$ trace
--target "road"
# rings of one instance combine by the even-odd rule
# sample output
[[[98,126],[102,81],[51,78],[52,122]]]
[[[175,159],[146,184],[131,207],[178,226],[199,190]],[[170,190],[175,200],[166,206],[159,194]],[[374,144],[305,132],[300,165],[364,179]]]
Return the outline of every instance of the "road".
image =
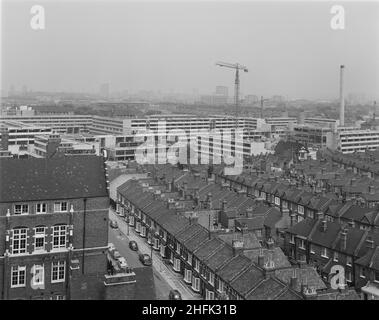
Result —
[[[114,229],[110,228],[109,233],[108,241],[114,244],[116,248],[120,253],[126,259],[129,266],[133,268],[140,268],[145,267],[140,261],[138,255],[139,253],[131,250],[128,245],[130,239],[118,229]],[[156,296],[158,300],[167,300],[168,298],[169,292],[172,288],[170,286],[159,274],[154,268],[153,270],[154,280],[156,292]]]
[[[153,256],[152,258],[154,273],[154,275],[158,282],[166,283],[169,288],[163,299],[167,299],[168,293],[171,288],[178,290],[181,294],[183,300],[200,300],[201,296],[195,293],[186,285],[182,279],[182,276],[176,273],[168,266],[162,261],[159,252],[152,251]],[[129,239],[137,242],[140,252],[150,255],[151,253],[151,247],[146,243],[144,239],[140,237],[137,233],[135,233],[133,228],[129,228],[129,234],[130,235],[126,236],[128,232],[128,227],[125,221],[121,218],[110,208],[109,215],[110,219],[117,221],[119,228],[117,229],[118,234],[121,232],[123,236]],[[162,292],[165,292],[163,286],[159,284],[158,289],[159,293],[162,298]],[[129,251],[131,251],[128,247],[128,242],[118,244],[122,247],[126,246]],[[118,240],[122,241],[121,238]]]

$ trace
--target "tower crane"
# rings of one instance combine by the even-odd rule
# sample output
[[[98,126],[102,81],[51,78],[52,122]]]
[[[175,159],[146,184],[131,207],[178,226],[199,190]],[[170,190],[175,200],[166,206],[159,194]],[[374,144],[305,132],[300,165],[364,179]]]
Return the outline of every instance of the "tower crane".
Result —
[[[239,71],[242,70],[245,72],[248,72],[248,68],[238,63],[232,64],[233,63],[220,62],[216,62],[217,67],[218,66],[225,67],[235,69],[235,90],[234,95],[235,109],[236,125],[236,129],[238,128],[238,124],[239,106],[239,96],[240,86]]]

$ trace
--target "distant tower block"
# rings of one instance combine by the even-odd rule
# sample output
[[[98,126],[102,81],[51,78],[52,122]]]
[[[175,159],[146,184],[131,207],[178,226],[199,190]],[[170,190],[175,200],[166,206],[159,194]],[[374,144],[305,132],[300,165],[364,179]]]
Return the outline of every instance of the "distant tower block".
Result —
[[[344,90],[344,65],[341,65],[340,68],[340,126],[344,126],[345,124],[345,109]]]

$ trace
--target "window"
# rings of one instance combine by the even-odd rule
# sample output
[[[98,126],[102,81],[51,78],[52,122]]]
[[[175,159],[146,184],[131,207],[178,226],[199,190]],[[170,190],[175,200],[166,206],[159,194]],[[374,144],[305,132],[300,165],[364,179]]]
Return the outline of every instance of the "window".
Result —
[[[218,282],[218,288],[217,290],[221,293],[225,292],[224,291],[224,282],[220,280]]]
[[[302,239],[300,239],[299,242],[299,248],[301,249],[305,249],[305,241]]]
[[[301,216],[297,216],[297,222],[300,222],[305,219]]]
[[[192,270],[186,269],[185,270],[185,275],[184,280],[185,282],[190,284],[192,279]]]
[[[161,244],[160,251],[161,258],[162,256],[164,259],[165,255],[165,252],[166,246],[165,246]]]
[[[298,205],[298,213],[300,214],[304,214],[304,207],[300,205]]]
[[[377,271],[375,271],[374,277],[374,281],[377,282],[379,282],[379,272]]]
[[[45,250],[45,227],[37,227],[35,228],[34,243],[34,251],[41,251]]]
[[[176,253],[179,254],[180,254],[181,247],[179,243],[177,243],[176,249]]]
[[[346,279],[348,282],[352,282],[352,273],[349,271],[347,271],[346,274]]]
[[[280,204],[280,198],[279,197],[275,197],[275,204],[279,206]]]
[[[334,252],[333,259],[335,262],[338,262],[338,257],[339,259],[338,252]]]
[[[19,287],[24,287],[26,283],[26,267],[24,266],[12,266],[11,273],[11,286],[12,288]]]
[[[141,237],[145,237],[146,235],[146,227],[145,226],[141,226],[140,230],[142,231],[140,233]]]
[[[22,254],[27,252],[27,228],[18,228],[12,230],[12,254]]]
[[[159,248],[160,243],[160,239],[158,238],[154,238],[154,245],[153,246],[155,250],[158,250]]]
[[[44,266],[42,265],[34,265],[32,269],[32,284],[35,286],[39,286],[44,284]]]
[[[282,203],[282,207],[286,209],[287,207],[288,209],[288,204],[286,200],[285,202],[283,199]]]
[[[321,256],[325,258],[328,258],[328,253],[327,248],[322,248],[321,252]]]
[[[174,261],[174,267],[173,267],[175,271],[180,272],[180,261],[181,263],[180,259],[175,258]]]
[[[207,289],[206,292],[206,300],[214,300],[214,292]]]
[[[352,264],[352,257],[351,256],[347,256],[346,260],[346,264],[349,266],[353,265]]]
[[[54,212],[66,212],[67,210],[67,202],[55,202],[54,205]]]
[[[38,214],[42,214],[47,212],[47,204],[45,203],[40,203],[36,204],[36,213]]]
[[[365,268],[361,267],[360,270],[360,276],[361,278],[365,278]]]
[[[24,214],[28,214],[29,212],[29,206],[26,204],[18,204],[14,206],[14,214],[19,214],[23,215]]]
[[[163,237],[164,241],[167,241],[167,233],[165,230],[163,233]]]
[[[257,237],[262,237],[262,230],[258,229],[257,229],[255,233]]]
[[[200,279],[196,277],[193,277],[192,280],[192,289],[195,291],[199,292],[200,290]]]
[[[314,212],[310,211],[309,213],[308,211],[308,218],[314,219]]]
[[[66,248],[67,232],[67,226],[65,225],[60,225],[58,226],[54,226],[53,229],[53,249],[57,249]]]
[[[315,253],[314,249],[315,249],[313,244],[310,244],[310,253],[313,254]]]
[[[192,254],[190,253],[188,253],[187,261],[191,266],[192,264]]]
[[[214,273],[210,272],[209,275],[209,283],[212,285],[214,285]]]
[[[66,262],[64,261],[54,261],[53,263],[52,261],[51,277],[51,281],[52,283],[63,282],[65,281],[65,270]]]
[[[195,269],[198,273],[200,269],[200,262],[201,261],[197,260],[195,262]]]
[[[294,235],[290,235],[290,242],[291,244],[295,244],[295,236]]]

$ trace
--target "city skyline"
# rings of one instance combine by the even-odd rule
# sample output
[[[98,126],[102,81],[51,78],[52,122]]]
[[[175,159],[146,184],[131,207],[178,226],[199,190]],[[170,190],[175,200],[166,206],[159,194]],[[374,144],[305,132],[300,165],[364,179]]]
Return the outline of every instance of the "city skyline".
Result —
[[[201,93],[212,92],[216,86],[227,86],[231,95],[234,82],[234,72],[215,67],[215,61],[222,60],[241,63],[249,67],[249,73],[241,75],[241,90],[244,94],[273,95],[277,94],[294,98],[317,99],[338,99],[338,73],[340,64],[346,65],[346,93],[361,93],[376,99],[379,85],[379,64],[376,58],[379,52],[377,43],[379,4],[374,2],[364,3],[342,3],[345,10],[345,30],[332,30],[330,26],[332,2],[271,2],[267,3],[253,2],[234,3],[230,2],[160,3],[110,2],[71,2],[39,3],[45,8],[46,20],[46,29],[37,31],[30,29],[30,9],[33,4],[29,1],[4,1],[2,11],[3,16],[2,39],[2,91],[7,92],[12,84],[19,88],[26,85],[29,90],[40,91],[98,92],[100,84],[109,83],[112,91],[138,92],[142,90],[158,92],[192,93],[195,88]]]

